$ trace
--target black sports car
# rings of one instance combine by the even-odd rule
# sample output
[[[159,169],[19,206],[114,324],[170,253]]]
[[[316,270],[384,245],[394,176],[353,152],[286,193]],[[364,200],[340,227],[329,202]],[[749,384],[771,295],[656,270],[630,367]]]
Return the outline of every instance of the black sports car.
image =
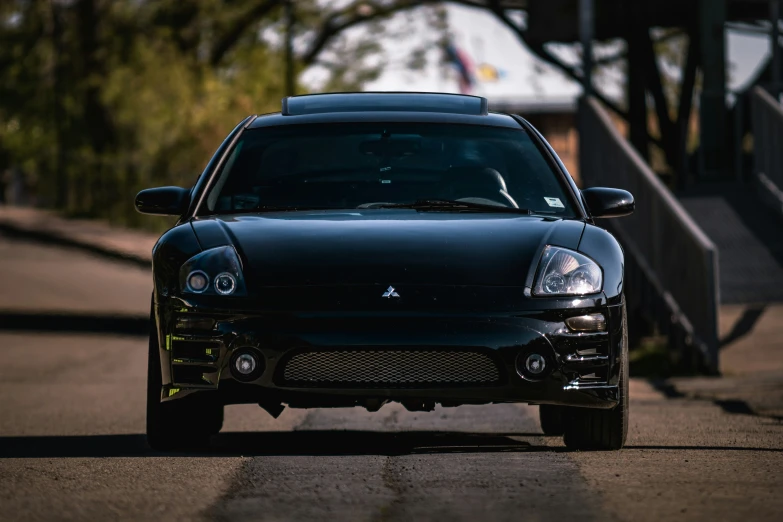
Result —
[[[569,448],[618,450],[625,442],[628,413],[627,335],[623,291],[623,252],[614,237],[594,224],[594,218],[621,216],[634,211],[633,197],[626,191],[603,188],[579,190],[549,144],[526,120],[516,116],[488,112],[484,98],[444,94],[358,93],[310,95],[284,98],[281,113],[247,117],[226,138],[192,188],[164,187],[141,191],[135,199],[139,212],[179,216],[178,223],[158,240],[153,257],[154,288],[149,349],[147,435],[152,448],[173,448],[202,443],[221,429],[225,404],[257,403],[276,418],[286,405],[297,408],[362,406],[373,412],[392,400],[413,411],[430,411],[436,406],[514,402],[538,404],[544,433],[563,434]]]

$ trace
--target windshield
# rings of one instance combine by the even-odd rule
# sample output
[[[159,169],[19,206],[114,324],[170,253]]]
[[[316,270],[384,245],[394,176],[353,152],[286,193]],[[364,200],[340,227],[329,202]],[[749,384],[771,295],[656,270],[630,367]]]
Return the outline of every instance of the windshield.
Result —
[[[559,178],[525,130],[467,125],[416,123],[372,123],[289,125],[248,130],[241,136],[224,165],[208,195],[200,213],[215,214],[306,209],[411,208],[435,211],[465,210],[486,211],[519,211],[574,217],[572,205]]]

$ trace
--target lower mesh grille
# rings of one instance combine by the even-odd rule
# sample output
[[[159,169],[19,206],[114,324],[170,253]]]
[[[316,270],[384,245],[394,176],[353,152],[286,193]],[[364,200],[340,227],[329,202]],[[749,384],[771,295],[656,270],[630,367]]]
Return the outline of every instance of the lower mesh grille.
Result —
[[[495,361],[488,355],[479,351],[420,349],[365,349],[357,350],[340,349],[325,351],[308,351],[296,354],[285,363],[280,374],[284,385],[320,387],[388,387],[475,386],[494,385],[500,383],[500,371]]]

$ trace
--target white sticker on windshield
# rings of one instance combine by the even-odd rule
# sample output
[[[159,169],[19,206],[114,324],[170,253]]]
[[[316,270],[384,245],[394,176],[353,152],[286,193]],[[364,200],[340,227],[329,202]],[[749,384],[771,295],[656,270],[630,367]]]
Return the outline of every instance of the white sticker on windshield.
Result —
[[[545,200],[550,207],[559,208],[565,208],[563,204],[559,198],[549,197],[544,197]]]

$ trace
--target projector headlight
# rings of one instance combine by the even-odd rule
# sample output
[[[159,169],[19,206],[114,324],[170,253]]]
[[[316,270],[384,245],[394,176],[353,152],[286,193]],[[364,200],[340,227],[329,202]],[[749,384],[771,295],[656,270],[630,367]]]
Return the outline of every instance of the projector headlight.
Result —
[[[234,248],[230,246],[224,246],[207,250],[189,259],[181,268],[179,274],[180,287],[183,293],[230,296],[243,296],[247,295],[245,283],[239,258]]]
[[[602,270],[594,261],[579,253],[562,247],[546,246],[540,261],[532,294],[539,296],[562,296],[595,294],[602,290]]]

